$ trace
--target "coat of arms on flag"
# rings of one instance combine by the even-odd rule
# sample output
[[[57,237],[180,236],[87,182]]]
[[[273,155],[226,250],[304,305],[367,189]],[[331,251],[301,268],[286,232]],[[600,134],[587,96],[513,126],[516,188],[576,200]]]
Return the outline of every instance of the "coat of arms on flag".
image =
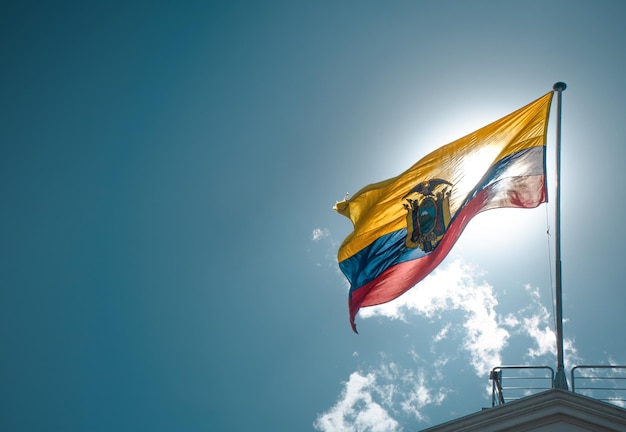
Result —
[[[410,248],[419,248],[425,252],[431,252],[443,236],[450,222],[450,208],[449,203],[451,190],[447,187],[453,184],[441,179],[433,179],[417,184],[404,198],[404,206],[407,211],[407,234],[405,245]]]

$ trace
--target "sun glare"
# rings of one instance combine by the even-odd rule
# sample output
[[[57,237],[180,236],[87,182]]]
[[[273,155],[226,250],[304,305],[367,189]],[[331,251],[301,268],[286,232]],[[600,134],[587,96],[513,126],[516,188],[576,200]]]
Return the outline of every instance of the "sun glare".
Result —
[[[501,106],[497,100],[484,101],[484,107],[468,106],[459,105],[446,111],[445,117],[435,117],[425,129],[423,121],[402,140],[407,144],[397,152],[408,157],[414,162],[437,148],[457,140],[492,123],[517,108],[516,106]],[[509,247],[513,244],[524,244],[528,242],[530,233],[545,234],[546,228],[545,203],[535,209],[497,209],[486,211],[474,217],[469,223],[459,241],[467,245],[471,244],[475,245],[490,242],[496,249]],[[497,149],[483,148],[464,158],[462,162],[463,177],[451,180],[455,185],[454,190],[461,192],[473,188],[481,179],[497,156]],[[397,175],[409,167],[406,157],[397,159],[397,166],[393,166],[393,173]]]
[[[520,245],[535,241],[545,235],[546,227],[546,212],[543,207],[548,204],[543,204],[537,209],[495,209],[486,211],[474,217],[469,223],[459,241],[467,245],[478,245],[488,243],[492,245],[493,250],[503,250],[515,244]],[[430,130],[438,132],[428,137],[428,131],[417,131],[421,136],[436,141],[432,149],[454,141],[486,126],[511,111],[511,107],[498,108],[497,104],[489,104],[489,107],[472,110],[462,106],[452,112],[447,112],[445,121],[433,123]],[[473,188],[484,175],[497,155],[497,149],[483,148],[464,158],[462,167],[463,177],[454,180],[456,190],[461,191]]]
[[[491,148],[485,148],[483,147],[464,157],[461,163],[460,171],[463,175],[458,179],[454,179],[455,189],[464,192],[473,189],[482,178],[488,170],[496,155],[497,151]]]
[[[498,255],[512,250],[519,251],[533,249],[539,247],[542,251],[547,239],[546,210],[545,203],[534,209],[503,208],[488,210],[475,216],[468,224],[458,242],[459,249],[473,254],[486,255],[493,254]]]

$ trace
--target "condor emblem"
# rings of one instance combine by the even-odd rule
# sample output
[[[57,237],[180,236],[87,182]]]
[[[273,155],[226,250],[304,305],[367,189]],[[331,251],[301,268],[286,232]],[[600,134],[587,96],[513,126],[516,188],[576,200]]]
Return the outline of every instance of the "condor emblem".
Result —
[[[407,235],[405,243],[408,248],[414,248],[418,247],[425,252],[433,251],[445,233],[450,221],[449,201],[451,189],[446,186],[452,186],[451,182],[441,179],[432,179],[417,185],[403,197],[406,202],[402,204],[407,211]]]

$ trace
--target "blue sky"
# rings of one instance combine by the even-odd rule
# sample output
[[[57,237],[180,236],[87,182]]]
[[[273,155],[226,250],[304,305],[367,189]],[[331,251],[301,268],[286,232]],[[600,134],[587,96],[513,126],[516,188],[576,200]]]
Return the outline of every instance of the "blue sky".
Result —
[[[416,431],[490,406],[488,369],[505,364],[555,365],[552,331],[553,239],[545,234],[553,224],[554,201],[533,210],[494,210],[474,218],[444,263],[420,285],[385,307],[363,309],[357,319],[360,335],[352,334],[347,313],[347,285],[336,264],[337,246],[351,230],[350,222],[331,210],[334,202],[366,185],[398,174],[428,152],[511,112],[548,92],[556,81],[564,81],[562,173],[562,245],[566,364],[626,363],[626,348],[617,342],[625,325],[622,256],[626,210],[623,202],[626,87],[623,79],[626,6],[621,1],[265,2],[7,2],[0,15],[0,177],[0,341],[0,430],[131,431],[281,430]],[[549,134],[549,162],[554,160],[554,105]]]

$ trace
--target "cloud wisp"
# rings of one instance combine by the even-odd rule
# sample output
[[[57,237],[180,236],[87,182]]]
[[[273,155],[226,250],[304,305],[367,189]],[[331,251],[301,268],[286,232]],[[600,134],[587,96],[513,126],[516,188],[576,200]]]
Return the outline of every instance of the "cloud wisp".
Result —
[[[329,269],[331,268],[339,275],[343,276],[337,264],[336,252],[338,248],[339,244],[333,237],[330,230],[327,228],[322,228],[318,227],[313,229],[311,232],[311,245],[306,249],[309,256],[313,261],[315,266],[319,268]]]
[[[345,383],[339,399],[336,404],[327,411],[319,415],[314,423],[315,429],[322,432],[337,431],[357,432],[358,431],[397,432],[402,430],[401,424],[395,417],[407,417],[420,421],[427,421],[428,417],[424,414],[424,408],[430,405],[440,405],[444,400],[449,390],[442,387],[434,389],[424,368],[414,369],[404,369],[394,362],[384,362],[377,367],[366,372],[360,371],[353,372]]]
[[[319,416],[313,426],[320,431],[344,431],[348,432],[369,430],[374,431],[393,431],[398,429],[398,422],[391,417],[386,409],[374,400],[374,396],[380,393],[381,389],[376,382],[376,377],[374,373],[363,374],[359,372],[353,372],[346,383],[338,402],[328,411]]]
[[[315,228],[312,232],[312,240],[316,242],[330,235],[330,231],[326,228]]]
[[[492,367],[501,363],[500,352],[506,344],[510,334],[500,323],[495,309],[498,304],[492,285],[477,280],[480,274],[477,269],[458,259],[443,269],[436,271],[415,287],[394,301],[378,306],[363,309],[359,312],[362,318],[380,316],[407,321],[408,314],[415,314],[430,318],[436,317],[440,318],[450,311],[461,311],[464,318],[462,326],[464,330],[463,347],[470,355],[472,366],[478,375],[483,376]],[[449,324],[445,324],[433,339],[436,341],[445,338],[449,330]],[[450,322],[442,318],[443,323]]]
[[[504,325],[515,335],[523,335],[529,337],[532,343],[528,348],[524,357],[531,363],[535,363],[540,358],[544,358],[548,357],[555,358],[556,348],[555,319],[553,315],[541,300],[541,296],[539,288],[525,285],[524,288],[530,299],[530,303],[525,307],[514,313],[508,314],[503,320]],[[564,360],[566,367],[571,367],[582,362],[572,339],[566,337],[564,340]]]

